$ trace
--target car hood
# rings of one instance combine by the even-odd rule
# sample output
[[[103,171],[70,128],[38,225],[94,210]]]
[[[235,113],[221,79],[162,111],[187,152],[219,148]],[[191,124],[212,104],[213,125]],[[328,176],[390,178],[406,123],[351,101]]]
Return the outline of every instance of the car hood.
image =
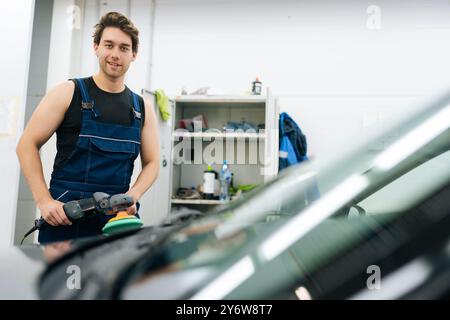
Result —
[[[44,245],[39,244],[18,246],[0,247],[0,287],[8,290],[0,290],[0,300],[8,300],[19,299],[24,300],[37,299],[41,299],[38,289],[39,279],[49,265],[61,258],[68,253],[76,250],[83,245],[97,239],[96,237],[88,237],[88,238],[55,242]]]
[[[39,274],[45,269],[47,262],[42,247],[37,245],[32,246],[10,247],[0,248],[0,286],[4,289],[0,291],[0,300],[22,299],[27,300],[39,298],[37,292],[37,282]]]

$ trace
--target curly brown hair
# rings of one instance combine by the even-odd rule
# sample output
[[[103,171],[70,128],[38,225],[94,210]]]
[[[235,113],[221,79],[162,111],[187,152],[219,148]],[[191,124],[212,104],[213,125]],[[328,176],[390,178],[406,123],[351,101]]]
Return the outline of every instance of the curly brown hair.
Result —
[[[99,45],[101,37],[103,32],[106,27],[114,27],[118,28],[125,33],[131,37],[132,43],[132,51],[137,54],[139,42],[139,31],[129,19],[124,15],[120,13],[116,12],[109,12],[102,16],[99,22],[94,26],[95,30],[93,36],[95,44]]]

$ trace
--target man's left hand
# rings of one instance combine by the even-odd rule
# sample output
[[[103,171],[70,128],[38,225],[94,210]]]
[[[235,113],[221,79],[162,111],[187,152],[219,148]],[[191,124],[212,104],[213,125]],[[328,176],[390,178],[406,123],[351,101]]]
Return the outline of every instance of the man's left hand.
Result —
[[[135,215],[137,211],[137,209],[136,204],[133,204],[133,205],[127,208],[127,211],[128,215]]]
[[[134,204],[131,206],[127,208],[127,211],[128,215],[136,215],[137,211],[137,208],[136,203],[138,202],[139,198],[131,188],[126,194],[132,197],[133,199]]]

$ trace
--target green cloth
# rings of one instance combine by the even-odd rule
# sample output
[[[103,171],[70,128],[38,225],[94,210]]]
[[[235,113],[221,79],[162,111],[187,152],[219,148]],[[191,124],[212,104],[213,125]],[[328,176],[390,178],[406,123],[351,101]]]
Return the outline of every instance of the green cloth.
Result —
[[[162,120],[166,121],[168,120],[170,116],[169,105],[169,100],[162,89],[159,89],[155,91],[156,98],[156,102],[160,112]]]

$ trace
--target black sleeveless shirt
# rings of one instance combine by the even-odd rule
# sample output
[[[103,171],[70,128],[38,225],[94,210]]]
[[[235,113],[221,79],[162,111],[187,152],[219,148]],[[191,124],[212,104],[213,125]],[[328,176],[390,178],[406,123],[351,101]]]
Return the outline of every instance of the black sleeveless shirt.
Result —
[[[131,107],[133,103],[131,90],[127,86],[121,93],[112,93],[104,91],[96,85],[92,77],[83,79],[90,98],[95,101],[96,109],[97,107],[101,115],[96,119],[101,122],[117,124],[127,126],[131,126],[133,118]],[[80,90],[75,80],[71,79],[75,84],[75,88],[70,105],[61,124],[56,131],[57,143],[57,152],[54,164],[54,170],[64,164],[74,150],[81,127],[82,117],[81,104],[82,100]],[[142,115],[141,124],[142,126],[145,120],[145,113],[144,102],[141,96],[138,96]]]

